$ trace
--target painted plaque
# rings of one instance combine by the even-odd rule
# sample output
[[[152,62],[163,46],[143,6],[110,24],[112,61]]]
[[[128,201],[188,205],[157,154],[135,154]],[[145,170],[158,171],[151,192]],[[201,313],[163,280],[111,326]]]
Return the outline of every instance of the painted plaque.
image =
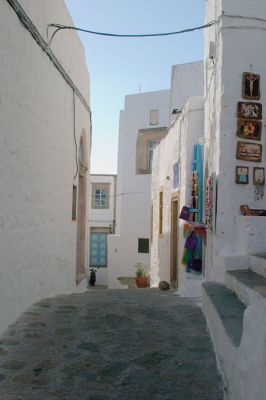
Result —
[[[260,98],[260,75],[248,72],[244,72],[243,74],[242,83],[242,97],[246,99],[253,100],[259,100]]]
[[[265,169],[260,167],[254,167],[253,172],[253,183],[256,185],[263,185],[265,182]]]
[[[240,160],[252,161],[257,162],[261,162],[262,156],[262,145],[248,142],[240,142],[240,140],[237,144],[237,151],[236,158]]]
[[[261,103],[240,102],[239,103],[238,101],[238,105],[237,114],[238,118],[253,119],[258,120],[262,119],[262,107]]]
[[[261,138],[261,121],[254,120],[250,120],[239,118],[237,122],[237,136],[245,139],[256,140],[260,140]]]
[[[243,166],[236,166],[236,183],[241,184],[248,184],[249,182],[249,167]]]

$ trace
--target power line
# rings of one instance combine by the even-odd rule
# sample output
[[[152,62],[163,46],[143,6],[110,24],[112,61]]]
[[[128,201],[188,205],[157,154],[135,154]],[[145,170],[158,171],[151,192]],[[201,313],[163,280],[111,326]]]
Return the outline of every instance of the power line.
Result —
[[[158,33],[140,34],[121,34],[102,32],[93,31],[85,29],[72,26],[63,25],[54,23],[48,24],[48,28],[51,27],[57,28],[53,33],[49,42],[49,47],[56,33],[61,30],[66,29],[74,30],[96,35],[111,37],[120,38],[138,38],[153,37],[168,36],[181,34],[191,32],[198,30],[201,30],[209,27],[215,24],[217,22],[213,20],[204,25],[192,28],[189,28],[177,31],[171,32]]]

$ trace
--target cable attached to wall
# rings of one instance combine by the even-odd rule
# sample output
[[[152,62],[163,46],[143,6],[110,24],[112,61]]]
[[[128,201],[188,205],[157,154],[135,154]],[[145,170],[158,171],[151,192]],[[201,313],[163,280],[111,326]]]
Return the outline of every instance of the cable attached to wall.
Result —
[[[64,29],[74,30],[83,32],[95,35],[110,37],[121,38],[135,38],[156,37],[169,36],[181,34],[191,32],[198,30],[201,30],[209,27],[215,24],[217,22],[215,21],[211,21],[204,25],[192,28],[189,28],[177,31],[171,32],[158,33],[140,34],[119,34],[103,32],[99,32],[81,28],[77,27],[64,25],[55,23],[48,24],[47,31],[48,32],[49,27],[52,27],[57,28],[53,33],[50,40],[49,41],[48,45],[50,46],[53,39],[57,32]]]
[[[73,179],[74,181],[78,174],[79,165],[78,164],[78,151],[76,135],[76,110],[75,97],[75,93],[73,89],[73,132],[75,145],[75,149],[76,167],[76,172],[74,177]]]

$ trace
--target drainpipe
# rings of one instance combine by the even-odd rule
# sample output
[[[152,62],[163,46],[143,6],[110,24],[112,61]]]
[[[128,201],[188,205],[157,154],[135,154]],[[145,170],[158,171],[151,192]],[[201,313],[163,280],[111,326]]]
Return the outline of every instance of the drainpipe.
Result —
[[[113,234],[115,234],[116,226],[116,203],[117,187],[117,177],[118,176],[114,175],[114,195],[113,200],[114,198],[113,209]]]

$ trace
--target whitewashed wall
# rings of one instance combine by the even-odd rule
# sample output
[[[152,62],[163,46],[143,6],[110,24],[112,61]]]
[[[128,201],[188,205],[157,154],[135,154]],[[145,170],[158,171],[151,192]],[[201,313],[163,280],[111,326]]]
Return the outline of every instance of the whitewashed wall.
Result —
[[[179,208],[189,203],[191,192],[191,178],[193,154],[193,146],[198,143],[199,138],[203,136],[204,122],[203,97],[189,97],[182,110],[171,127],[167,136],[161,142],[155,151],[152,178],[152,199],[154,216],[153,219],[153,240],[151,248],[151,284],[156,287],[161,280],[170,281],[170,260],[171,226],[171,201],[172,195],[176,192],[179,197]],[[185,268],[181,263],[184,245],[183,230],[183,221],[179,219],[178,264],[178,289],[181,294],[191,295],[195,294],[194,286],[191,281],[192,275],[185,272]],[[163,189],[164,196],[163,205],[163,236],[159,237],[159,189]],[[180,182],[179,189],[173,189],[173,166],[178,160],[180,164]]]
[[[171,115],[173,109],[177,109],[181,110],[186,101],[189,96],[202,96],[204,89],[204,62],[201,60],[196,62],[174,65],[172,66],[171,83],[170,110],[170,122],[174,121],[174,116]]]
[[[135,269],[134,265],[138,262],[143,262],[149,265],[150,254],[138,253],[138,238],[150,238],[150,198],[151,178],[151,174],[136,174],[136,144],[139,129],[148,129],[168,126],[169,114],[169,99],[170,93],[167,89],[163,91],[152,92],[126,96],[125,101],[125,107],[120,116],[119,142],[118,159],[117,194],[117,236],[109,235],[108,240],[108,244],[109,288],[123,288],[116,277],[135,276]],[[150,125],[150,110],[155,110],[159,110],[159,125]]]
[[[85,281],[76,288],[75,280],[76,268],[76,222],[72,222],[72,188],[76,171],[76,154],[73,129],[73,92],[42,49],[37,45],[28,31],[24,28],[7,1],[2,1],[0,16],[0,43],[1,53],[0,74],[1,78],[0,95],[1,110],[0,127],[0,179],[1,183],[0,204],[0,252],[1,256],[0,277],[0,334],[23,311],[33,302],[43,297],[86,289]],[[73,32],[68,34],[60,32],[55,39],[53,51],[59,56],[73,80],[88,101],[89,79],[83,50],[78,35]],[[20,2],[32,19],[46,40],[46,25],[51,22],[72,23],[63,1],[49,2],[42,0],[37,2],[25,0]],[[89,158],[90,140],[90,120],[88,112],[76,95],[76,139],[78,144],[83,128],[85,131]]]
[[[224,273],[227,267],[226,258],[231,255],[242,255],[265,251],[266,245],[265,235],[255,234],[261,232],[265,223],[264,218],[252,217],[248,219],[240,215],[239,206],[246,203],[251,208],[266,209],[266,197],[259,201],[255,201],[253,179],[253,167],[265,167],[265,118],[266,96],[265,62],[266,40],[265,24],[266,6],[265,2],[261,0],[254,4],[247,1],[236,1],[222,0],[214,2],[206,1],[206,22],[214,19],[218,20],[218,24],[205,31],[205,51],[206,55],[205,70],[206,75],[205,92],[206,101],[205,116],[205,153],[207,162],[205,168],[207,176],[213,173],[216,175],[218,186],[216,232],[212,234],[208,232],[207,266],[206,273],[207,278],[224,282]],[[236,137],[237,111],[237,101],[247,101],[242,98],[242,74],[249,71],[261,74],[261,100],[263,110],[261,144],[263,145],[262,162],[258,163],[236,160],[236,148],[238,140],[244,140]],[[235,183],[235,165],[249,166],[249,185],[240,185]],[[216,50],[213,59],[209,58],[210,41],[215,43]],[[254,240],[253,232],[256,236],[256,240]]]
[[[205,86],[205,149],[206,163],[205,167],[207,175],[215,174],[218,180],[216,231],[212,234],[209,230],[207,236],[206,275],[207,280],[225,282],[225,269],[248,268],[247,255],[256,252],[265,252],[266,245],[265,232],[265,217],[245,217],[240,215],[239,208],[240,204],[246,204],[253,208],[266,208],[266,198],[255,202],[252,178],[253,166],[265,167],[265,117],[266,95],[266,72],[265,68],[266,34],[265,28],[266,14],[266,3],[262,0],[252,2],[245,0],[207,0],[205,21],[218,20],[217,26],[205,30],[205,51],[206,55],[205,70],[206,75]],[[215,348],[222,372],[229,386],[228,400],[258,400],[265,397],[265,367],[266,363],[265,348],[266,335],[265,330],[265,300],[254,295],[254,299],[245,311],[243,318],[243,332],[239,348],[233,346],[229,337],[215,314],[213,305],[205,299],[204,306],[210,330],[214,339]],[[262,125],[262,162],[258,163],[236,160],[236,143],[237,101],[244,101],[241,91],[243,71],[261,74],[261,98],[258,102],[262,103],[263,112]],[[235,184],[235,165],[249,166],[249,185]],[[216,50],[213,59],[208,58],[209,41],[214,41]]]

